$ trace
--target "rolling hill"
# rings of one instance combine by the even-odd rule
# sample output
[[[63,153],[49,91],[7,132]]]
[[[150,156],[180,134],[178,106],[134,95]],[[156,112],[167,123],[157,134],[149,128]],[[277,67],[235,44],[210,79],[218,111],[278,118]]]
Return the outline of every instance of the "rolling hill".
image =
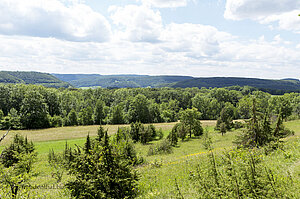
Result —
[[[248,86],[257,88],[260,90],[276,94],[282,93],[282,91],[286,92],[290,92],[294,91],[296,92],[300,92],[300,81],[296,79],[271,80],[267,79],[249,78],[227,77],[214,77],[210,78],[195,78],[178,82],[170,86],[175,88],[178,87],[182,88],[193,87],[199,87],[197,88],[206,87],[206,88],[213,87],[211,88],[218,87],[216,88],[235,86]]]
[[[59,79],[50,74],[47,73],[33,72],[13,71],[0,71],[0,83],[8,84],[9,83],[15,84],[18,83],[29,84],[33,84],[42,85],[48,87],[56,87],[54,88],[64,87],[66,88],[71,86],[70,84]]]
[[[69,83],[76,87],[92,87],[99,86],[103,88],[123,88],[130,87],[134,88],[137,87],[170,87],[179,88],[194,87],[219,88],[223,87],[240,86],[240,87],[247,86],[253,87],[258,89],[264,91],[274,94],[281,94],[287,92],[300,92],[300,81],[297,79],[293,79],[289,78],[281,80],[260,79],[256,78],[223,77],[199,78],[188,76],[160,76],[138,75],[110,75],[88,74],[52,74],[61,80]]]
[[[129,87],[133,88],[140,87],[158,87],[167,86],[170,84],[186,80],[193,79],[193,77],[187,76],[160,76],[138,75],[109,75],[87,74],[52,74],[61,80],[69,83],[76,87],[90,87],[99,86],[105,88],[124,88]]]

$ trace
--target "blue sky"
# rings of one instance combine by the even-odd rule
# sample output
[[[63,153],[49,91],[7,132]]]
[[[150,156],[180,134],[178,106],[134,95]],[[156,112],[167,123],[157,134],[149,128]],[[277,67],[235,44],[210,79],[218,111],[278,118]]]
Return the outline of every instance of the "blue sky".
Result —
[[[0,70],[37,71],[55,73],[83,73],[116,74],[180,75],[189,75],[199,77],[226,76],[278,79],[288,77],[300,79],[300,16],[300,1],[296,0],[152,0],[110,0],[106,1],[80,0],[0,0]]]

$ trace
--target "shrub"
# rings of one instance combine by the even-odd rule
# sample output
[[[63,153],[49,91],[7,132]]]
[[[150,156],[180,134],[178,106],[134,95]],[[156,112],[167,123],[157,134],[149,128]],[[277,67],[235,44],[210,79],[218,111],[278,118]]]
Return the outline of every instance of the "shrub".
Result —
[[[242,122],[236,121],[233,123],[234,129],[239,129],[244,127],[244,124]]]
[[[87,147],[87,142],[86,142],[84,151],[79,147],[73,151],[68,149],[68,151],[64,154],[69,154],[67,157],[67,166],[69,173],[73,176],[70,181],[65,186],[70,190],[72,197],[79,198],[134,198],[137,194],[137,184],[138,178],[136,173],[131,168],[127,161],[123,161],[124,159],[116,151],[109,139],[106,131],[105,134],[101,141],[95,140]],[[91,148],[87,152],[86,148]]]
[[[49,118],[51,128],[52,127],[61,127],[63,124],[63,120],[61,116],[55,116],[57,115],[54,116]]]
[[[3,150],[2,155],[0,160],[3,165],[7,168],[12,166],[20,161],[20,155],[23,154],[29,154],[34,153],[34,146],[32,142],[28,142],[27,137],[25,138],[22,136],[18,134],[16,134],[13,139],[13,142],[7,147]]]
[[[148,156],[160,154],[169,154],[173,152],[172,146],[171,142],[167,139],[165,139],[155,145],[154,146],[150,146],[148,152]]]
[[[172,130],[167,137],[167,139],[168,139],[172,146],[176,146],[178,141],[178,137],[176,129],[177,128],[173,128]]]
[[[220,156],[215,156],[211,151],[205,161],[202,160],[194,171],[190,172],[190,178],[197,190],[199,198],[294,198],[287,194],[289,187],[290,189],[289,177],[280,176],[276,175],[273,171],[263,164],[261,157],[262,155],[260,150],[254,150],[250,151],[247,149],[240,148],[242,149],[237,149],[227,152]]]
[[[163,138],[164,135],[162,129],[161,128],[157,131],[157,135],[159,140]]]

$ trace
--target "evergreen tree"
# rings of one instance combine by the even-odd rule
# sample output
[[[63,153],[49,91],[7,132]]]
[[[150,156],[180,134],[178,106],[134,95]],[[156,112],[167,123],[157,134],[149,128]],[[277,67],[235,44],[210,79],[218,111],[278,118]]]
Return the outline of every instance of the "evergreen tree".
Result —
[[[126,161],[122,161],[122,157],[116,152],[110,142],[110,141],[106,131],[101,142],[95,142],[88,154],[78,148],[77,152],[73,153],[74,157],[73,161],[70,161],[69,166],[69,173],[74,176],[74,180],[69,181],[66,186],[71,192],[71,196],[78,198],[134,198],[137,194],[137,182],[138,178],[136,173],[132,171],[131,167]]]
[[[99,125],[100,123],[100,125],[104,123],[103,122],[105,118],[105,114],[104,109],[105,103],[101,100],[97,100],[96,105],[94,109],[94,123]]]
[[[78,121],[76,112],[73,108],[68,115],[68,125],[73,126],[78,125]]]

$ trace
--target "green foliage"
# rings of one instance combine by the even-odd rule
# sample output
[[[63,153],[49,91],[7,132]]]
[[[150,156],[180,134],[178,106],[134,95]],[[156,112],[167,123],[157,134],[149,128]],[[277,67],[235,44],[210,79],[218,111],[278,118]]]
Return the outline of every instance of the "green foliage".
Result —
[[[172,129],[172,130],[169,134],[167,138],[171,144],[172,146],[176,146],[178,142],[178,134],[179,134],[178,130],[179,132],[178,125],[177,123]]]
[[[0,109],[0,119],[1,121],[4,115],[3,111]]]
[[[7,168],[12,166],[20,161],[20,157],[23,155],[30,154],[34,154],[34,146],[32,142],[28,142],[27,137],[25,138],[22,136],[16,133],[11,144],[5,148],[2,152],[0,161],[3,165],[3,166]],[[30,170],[30,168],[28,168],[27,172],[31,171]]]
[[[137,123],[131,123],[130,128],[130,132],[131,138],[132,138],[134,142],[136,142],[140,141],[141,133],[143,130],[144,132],[144,126],[139,122],[135,122]]]
[[[76,112],[73,108],[69,113],[68,116],[67,125],[69,126],[73,126],[78,125],[78,121]]]
[[[2,151],[0,158],[1,163],[0,166],[0,186],[2,190],[8,188],[10,191],[10,198],[16,199],[19,193],[25,186],[29,187],[29,182],[32,176],[32,166],[36,159],[36,152],[35,154],[34,146],[32,142],[28,142],[27,138],[25,138],[17,134],[16,134],[11,144]]]
[[[227,131],[226,124],[227,123],[223,122],[219,124],[219,128],[222,135],[224,135],[226,132]]]
[[[80,120],[82,125],[92,125],[94,123],[93,118],[93,110],[89,105],[87,108],[83,108],[81,112],[80,113]]]
[[[150,123],[163,122],[177,122],[180,118],[190,129],[190,136],[193,134],[198,135],[202,134],[200,126],[196,121],[200,119],[207,120],[220,118],[220,123],[225,122],[228,130],[231,123],[229,119],[247,118],[251,118],[251,98],[254,96],[257,100],[257,111],[263,113],[269,112],[271,117],[278,114],[281,109],[283,120],[299,118],[300,113],[300,98],[299,93],[293,93],[272,97],[264,92],[236,87],[225,89],[212,88],[208,89],[188,88],[184,89],[178,88],[150,88],[106,89],[100,88],[83,90],[74,88],[64,89],[46,88],[42,86],[30,85],[16,85],[9,84],[5,85],[0,85],[0,108],[3,112],[2,120],[0,118],[0,128],[5,129],[9,128],[18,129],[46,128],[53,126],[61,126],[59,115],[63,120],[63,126],[102,124],[128,124],[134,122]],[[191,129],[189,118],[197,118],[194,125],[195,129]],[[194,116],[188,114],[192,114],[196,112]]]
[[[174,139],[174,141],[172,141],[172,144],[175,143],[173,144],[177,143],[177,137],[181,139],[182,139],[182,141],[184,140],[189,132],[189,130],[187,126],[183,123],[180,122],[180,123],[175,124],[173,128],[172,129],[171,134],[169,138],[172,139]],[[172,138],[173,137],[175,138]]]
[[[246,126],[247,128],[238,138],[236,142],[240,145],[248,147],[256,147],[263,146],[273,141],[277,141],[281,138],[287,137],[289,135],[293,134],[293,132],[289,130],[284,128],[282,124],[282,115],[280,114],[279,113],[275,128],[273,130],[272,128],[269,120],[269,116],[267,112],[263,116],[256,111],[256,102],[255,98],[253,98],[252,109],[252,116],[250,120],[248,121]]]
[[[270,110],[272,110],[274,114],[278,114],[280,113],[282,117],[282,119],[288,119],[286,118],[292,114],[292,112],[293,108],[291,102],[293,100],[291,100],[289,95],[285,95],[283,96],[277,96],[270,98],[269,105],[270,103]]]
[[[64,81],[68,82],[77,87],[86,87],[99,86],[103,88],[123,88],[130,87],[128,88],[144,87],[159,87],[167,84],[172,83],[183,80],[192,79],[192,77],[184,76],[159,76],[137,75],[102,75],[90,74],[92,75],[86,74],[53,74],[58,78]]]
[[[227,102],[224,107],[221,111],[220,116],[217,121],[216,128],[217,130],[221,130],[221,124],[224,125],[224,126],[226,130],[230,130],[233,126],[233,120],[235,112],[235,108],[232,104]],[[223,133],[226,132],[223,128]]]
[[[172,145],[170,141],[168,140],[170,139],[163,139],[163,140],[156,144],[157,145],[151,146],[150,145],[148,152],[148,156],[160,154],[169,154],[173,152]]]
[[[0,129],[20,129],[22,128],[21,119],[16,109],[12,108],[9,112],[7,116],[3,117],[2,121],[1,119],[0,122]]]
[[[138,142],[139,141],[143,144],[145,144],[155,139],[158,135],[160,140],[161,138],[161,132],[160,135],[159,135],[157,130],[155,129],[154,125],[151,124],[145,127],[142,123],[138,122],[134,122],[136,123],[131,123],[129,131],[129,134],[134,142]]]
[[[146,97],[142,94],[138,94],[137,97],[136,95],[130,105],[129,112],[129,120],[130,122],[134,122],[138,121],[143,123],[147,123],[150,122],[149,111],[149,102]]]
[[[49,120],[51,128],[52,127],[59,127],[63,126],[63,118],[60,116],[54,115],[53,117],[50,116]]]
[[[97,100],[94,110],[94,123],[99,125],[100,123],[100,125],[103,124],[105,118],[105,114],[104,110],[105,104],[102,100]]]
[[[188,127],[189,136],[191,137],[192,136],[192,132],[195,136],[199,136],[203,134],[203,129],[199,120],[201,115],[201,113],[195,108],[191,108],[193,109],[187,109],[183,111],[180,112],[181,118],[180,116],[181,122],[181,123],[187,127]]]
[[[22,101],[22,105],[20,110],[21,116],[21,121],[23,126],[28,129],[32,129],[45,128],[49,127],[48,112],[47,113],[48,107],[42,95],[38,92],[34,90],[30,90],[25,93],[24,98]]]
[[[48,156],[48,162],[51,167],[54,168],[54,171],[52,171],[52,177],[54,177],[55,178],[57,183],[60,183],[62,180],[63,175],[65,172],[65,162],[63,156],[60,154],[58,154],[54,153],[53,149],[49,151]]]
[[[254,87],[261,90],[265,92],[268,92],[272,94],[282,94],[289,91],[299,92],[299,87],[300,81],[298,80],[291,80],[293,81],[285,80],[273,80],[261,79],[251,78],[223,77],[215,77],[211,78],[195,78],[188,80],[178,82],[172,85],[172,87],[177,88],[197,87],[200,88],[204,87],[208,88],[212,87],[213,88],[217,87],[218,88],[226,87],[237,86],[237,85],[241,87],[246,86]]]
[[[262,163],[260,151],[250,151],[246,149],[236,149],[225,153],[221,156],[215,156],[213,152],[210,152],[208,156],[208,161],[204,161],[200,162],[196,169],[190,175],[192,181],[197,190],[199,198],[291,198],[288,192],[289,186],[289,178],[282,176],[276,176],[272,170]]]
[[[57,88],[62,87],[68,88],[66,87],[72,86],[68,83],[64,82],[60,80],[54,76],[46,73],[34,72],[28,72],[10,71],[0,71],[0,83],[15,83],[34,84],[38,84],[43,85],[49,87],[53,87]]]
[[[112,142],[113,148],[114,148],[116,153],[118,153],[123,160],[128,162],[128,164],[136,166],[137,165],[144,163],[144,159],[142,157],[138,156],[136,151],[132,140],[129,135],[129,130],[125,128],[119,128],[117,132],[113,138]]]
[[[110,142],[106,132],[101,142],[95,141],[88,153],[84,150],[82,150],[78,147],[73,153],[73,159],[69,159],[68,170],[70,174],[74,176],[74,179],[69,181],[66,186],[71,192],[71,196],[78,198],[131,198],[137,195],[136,183],[138,179],[136,173],[132,171],[131,167],[127,161],[122,161],[122,157],[117,153],[115,151],[113,146]]]
[[[111,106],[110,114],[109,118],[108,123],[113,124],[123,124],[124,122],[124,117],[123,108],[121,104],[117,104],[119,105],[116,105],[112,107]]]
[[[103,130],[105,129],[100,125],[100,126],[97,131],[97,138],[95,138],[99,141],[97,142],[100,142],[104,136],[107,132],[107,130]]]
[[[273,80],[250,78],[221,77],[205,78],[195,78],[187,76],[158,76],[136,75],[99,75],[93,74],[89,75],[85,74],[53,74],[58,78],[64,81],[68,82],[77,87],[86,87],[99,86],[103,88],[124,88],[149,87],[153,88],[170,86],[176,88],[191,88],[196,87],[201,88],[203,87],[210,88],[232,87],[242,91],[246,94],[256,89],[252,87],[254,87],[269,92],[273,94],[281,94],[285,92],[294,91],[299,91],[299,80]]]

